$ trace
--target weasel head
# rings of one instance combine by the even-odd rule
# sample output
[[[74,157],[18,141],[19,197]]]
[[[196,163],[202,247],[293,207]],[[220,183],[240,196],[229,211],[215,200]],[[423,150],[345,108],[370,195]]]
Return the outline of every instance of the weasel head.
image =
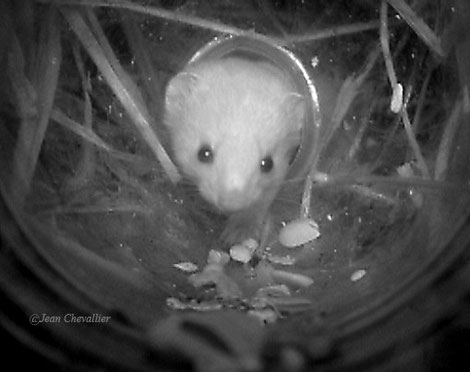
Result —
[[[267,200],[271,201],[285,178],[289,165],[298,146],[304,118],[305,107],[303,98],[296,92],[280,71],[275,70],[273,66],[263,63],[233,59],[226,59],[201,64],[177,75],[170,82],[167,89],[165,123],[170,131],[174,156],[182,172],[196,184],[202,196],[220,211],[229,213],[245,209]]]

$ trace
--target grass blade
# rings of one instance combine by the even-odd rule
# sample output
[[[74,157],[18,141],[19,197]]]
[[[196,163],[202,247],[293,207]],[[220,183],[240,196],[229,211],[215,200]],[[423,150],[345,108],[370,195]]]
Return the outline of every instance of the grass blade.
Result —
[[[136,86],[131,79],[118,62],[98,24],[94,19],[94,16],[89,13],[89,17],[96,28],[92,31],[79,11],[62,7],[61,11],[78,38],[106,80],[109,86],[116,95],[134,123],[144,139],[153,151],[172,182],[176,183],[180,178],[179,172],[169,157],[151,126],[151,117],[146,108],[142,97]]]

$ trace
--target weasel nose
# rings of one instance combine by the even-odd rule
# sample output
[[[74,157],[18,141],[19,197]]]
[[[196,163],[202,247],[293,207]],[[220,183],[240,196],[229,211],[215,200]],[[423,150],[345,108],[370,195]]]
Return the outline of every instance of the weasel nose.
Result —
[[[235,194],[242,193],[245,191],[247,182],[245,178],[241,177],[239,174],[231,173],[226,179],[224,183],[223,187],[226,192],[230,194]]]
[[[233,211],[237,210],[242,209],[247,206],[247,202],[250,198],[247,192],[247,181],[238,175],[232,174],[228,177],[227,177],[221,188],[220,199],[220,207],[228,211]]]

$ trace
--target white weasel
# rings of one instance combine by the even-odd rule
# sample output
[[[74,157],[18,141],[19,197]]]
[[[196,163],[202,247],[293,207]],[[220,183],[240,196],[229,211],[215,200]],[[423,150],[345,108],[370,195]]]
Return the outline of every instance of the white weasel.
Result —
[[[304,119],[305,103],[286,73],[269,63],[234,57],[226,57],[220,59],[202,62],[189,67],[174,77],[167,86],[165,108],[165,122],[170,132],[174,157],[184,175],[194,182],[203,197],[220,211],[230,215],[226,240],[234,242],[256,232],[265,217],[269,207],[286,176],[290,161],[300,141],[300,134]]]

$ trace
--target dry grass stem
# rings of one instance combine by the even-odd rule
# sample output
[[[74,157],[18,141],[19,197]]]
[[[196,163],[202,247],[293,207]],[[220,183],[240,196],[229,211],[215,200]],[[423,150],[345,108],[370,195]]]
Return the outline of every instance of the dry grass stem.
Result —
[[[391,87],[394,92],[399,84],[397,78],[394,67],[390,50],[388,26],[387,9],[388,6],[386,1],[382,0],[381,13],[381,18],[380,39],[387,72]],[[430,174],[419,145],[416,140],[406,108],[404,103],[399,113],[402,119],[407,137],[423,177],[430,179]]]
[[[379,49],[375,48],[369,55],[362,72],[356,76],[351,75],[346,79],[342,85],[336,101],[335,108],[333,112],[332,117],[321,135],[323,146],[319,146],[311,165],[311,169],[305,181],[300,210],[300,218],[309,218],[312,206],[311,202],[313,183],[317,182],[318,177],[316,176],[318,163],[321,152],[324,151],[327,145],[331,140],[334,134],[340,126],[352,103],[357,96],[360,89],[376,62],[379,55]]]
[[[133,60],[135,61],[141,77],[140,81],[145,91],[149,95],[149,99],[152,103],[149,108],[153,117],[157,118],[156,121],[158,122],[162,121],[161,108],[158,104],[164,101],[164,93],[160,90],[159,77],[152,63],[151,57],[147,47],[145,38],[143,36],[141,31],[133,18],[122,16],[122,24],[133,56]]]
[[[443,135],[442,135],[435,163],[434,176],[435,181],[441,181],[445,180],[451,152],[453,140],[454,140],[458,129],[461,124],[462,112],[463,104],[460,98],[455,104],[453,109],[446,123]]]
[[[429,47],[432,52],[436,53],[439,57],[444,57],[445,55],[443,48],[442,48],[440,40],[427,24],[424,21],[424,20],[417,15],[404,0],[386,0],[405,20],[410,27],[412,28],[425,44]]]
[[[380,21],[374,21],[336,26],[297,35],[289,35],[285,33],[281,26],[276,21],[277,27],[281,29],[282,37],[268,36],[264,35],[253,30],[247,30],[222,23],[201,18],[196,16],[188,15],[176,11],[166,10],[155,7],[137,4],[124,0],[62,0],[59,5],[76,5],[92,7],[102,7],[119,8],[175,22],[193,26],[198,28],[212,31],[217,33],[248,37],[254,39],[278,45],[287,45],[297,43],[302,43],[316,41],[378,29],[380,26]],[[55,2],[54,0],[35,0],[46,3]]]
[[[170,180],[175,183],[180,179],[179,172],[169,157],[157,136],[153,130],[151,125],[152,119],[144,103],[144,100],[137,87],[119,63],[101,30],[101,28],[93,16],[89,12],[89,17],[95,26],[95,30],[91,30],[82,16],[78,11],[64,8],[60,8],[72,29],[102,74],[109,86],[116,95],[137,128],[160,162]]]
[[[75,62],[82,83],[83,97],[84,101],[83,110],[83,126],[89,133],[93,133],[93,112],[91,99],[90,95],[92,90],[92,87],[89,75],[87,75],[85,67],[78,44],[75,44],[72,49]],[[75,188],[85,184],[93,177],[96,169],[96,160],[94,148],[88,141],[83,141],[81,149],[81,159],[77,167],[77,170],[67,183],[71,187]]]
[[[15,193],[18,203],[22,204],[29,191],[46,131],[48,126],[58,81],[62,55],[60,40],[60,30],[56,10],[52,7],[41,22],[39,36],[40,40],[36,55],[37,60],[30,79],[24,74],[28,66],[24,62],[24,53],[12,29],[13,44],[9,56],[9,68],[13,86],[15,87],[20,116],[22,118],[14,155],[14,165],[15,169],[11,186]],[[34,116],[29,114],[35,110]]]

